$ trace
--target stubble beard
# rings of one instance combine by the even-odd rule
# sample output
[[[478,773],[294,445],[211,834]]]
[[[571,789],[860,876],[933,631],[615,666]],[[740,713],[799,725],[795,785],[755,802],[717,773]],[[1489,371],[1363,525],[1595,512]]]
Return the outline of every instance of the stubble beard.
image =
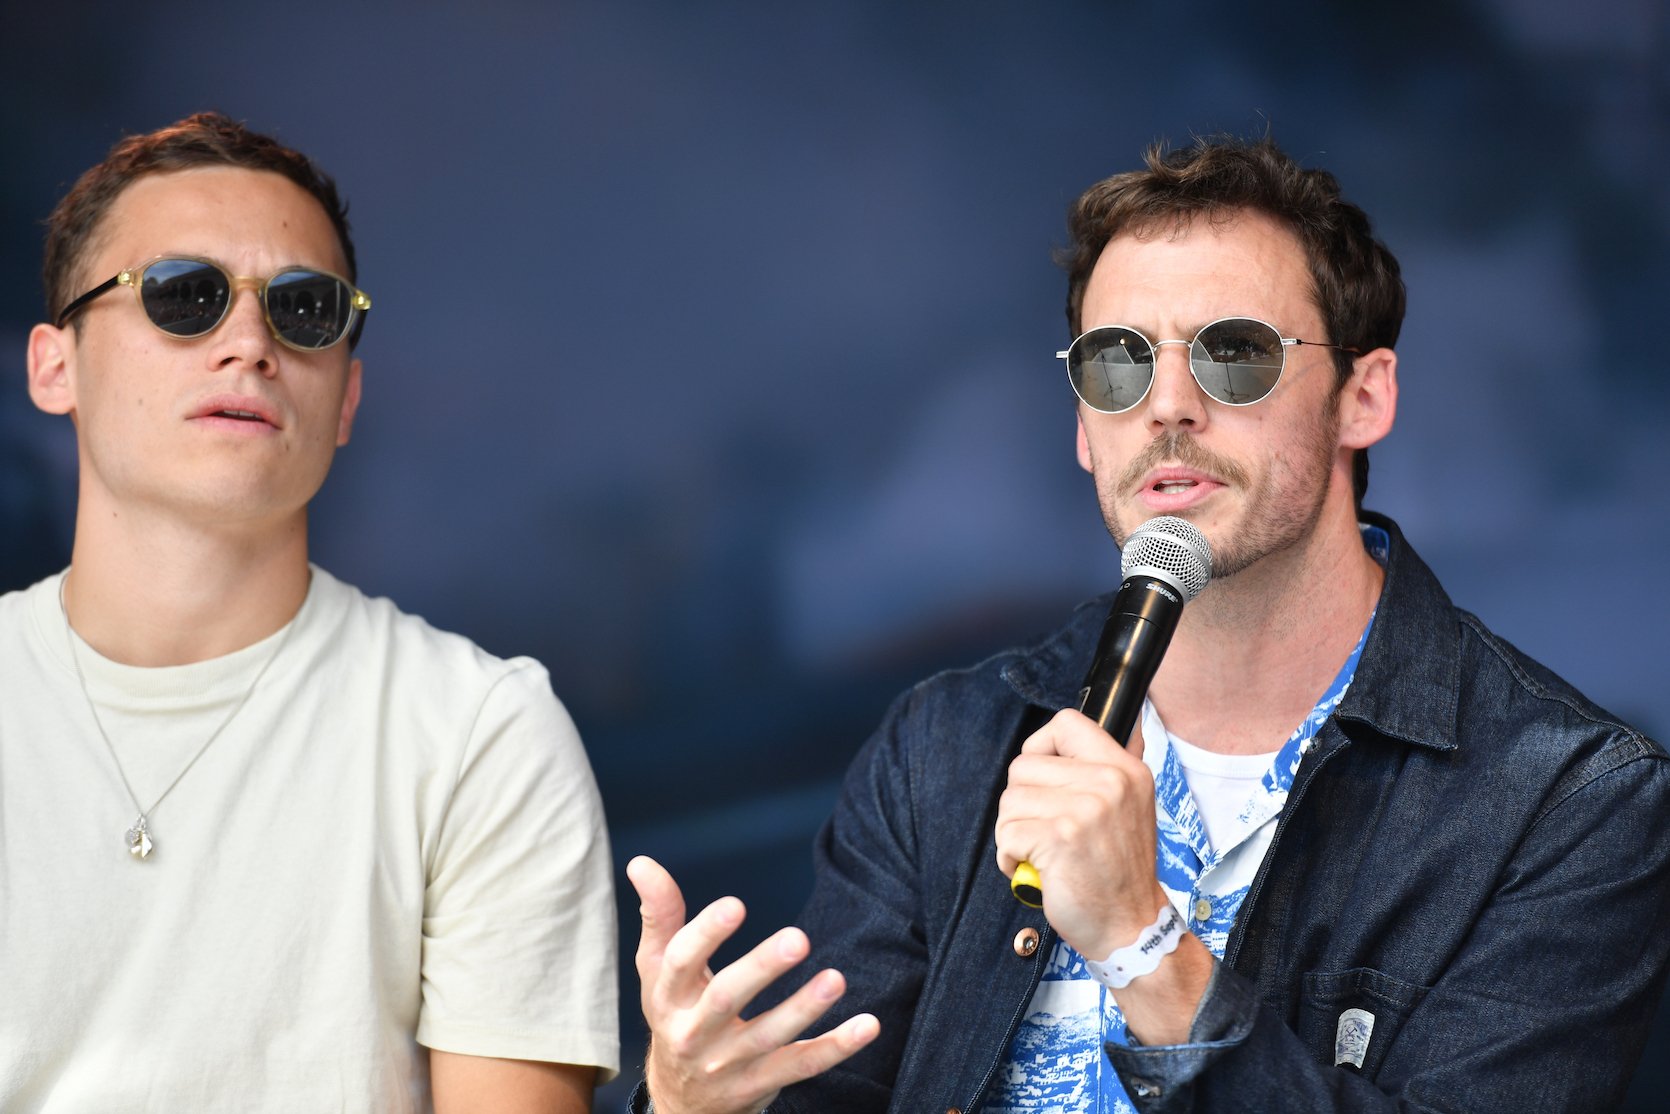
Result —
[[[1117,477],[1097,475],[1096,485],[1104,523],[1120,549],[1139,522],[1125,522],[1119,513],[1125,499],[1135,495],[1144,477],[1161,464],[1173,463],[1215,476],[1232,489],[1247,493],[1238,521],[1227,531],[1214,529],[1208,536],[1212,557],[1212,581],[1217,582],[1241,572],[1266,557],[1298,546],[1312,535],[1325,505],[1339,432],[1338,396],[1330,394],[1328,404],[1315,421],[1306,425],[1296,443],[1292,469],[1283,479],[1268,471],[1255,486],[1246,470],[1235,462],[1205,449],[1188,433],[1169,433],[1150,442]],[[1187,511],[1177,517],[1191,518]]]

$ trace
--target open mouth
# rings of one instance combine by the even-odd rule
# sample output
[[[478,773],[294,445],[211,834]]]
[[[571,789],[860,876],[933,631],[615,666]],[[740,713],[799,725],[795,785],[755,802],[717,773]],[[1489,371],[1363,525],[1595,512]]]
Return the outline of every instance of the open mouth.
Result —
[[[1187,480],[1158,481],[1151,489],[1161,494],[1180,494],[1198,486],[1197,481]]]
[[[210,416],[231,418],[237,420],[264,423],[265,419],[258,414],[244,410],[225,409],[213,412]]]

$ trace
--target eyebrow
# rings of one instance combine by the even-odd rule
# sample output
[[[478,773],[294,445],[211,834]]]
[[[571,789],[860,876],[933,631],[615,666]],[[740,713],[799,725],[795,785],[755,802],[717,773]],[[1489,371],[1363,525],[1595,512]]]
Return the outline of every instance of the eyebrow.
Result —
[[[1172,340],[1181,340],[1192,341],[1207,325],[1226,318],[1217,317],[1204,321],[1189,325],[1179,336],[1170,338],[1160,335],[1160,330],[1149,323],[1128,323],[1126,327],[1135,328],[1153,342]]]
[[[1198,336],[1201,331],[1209,325],[1228,320],[1257,321],[1268,325],[1277,332],[1278,337],[1286,338],[1292,335],[1275,322],[1246,312],[1238,312],[1225,315],[1220,315],[1197,324],[1191,324],[1179,338],[1191,341]],[[1156,340],[1167,339],[1155,337]]]

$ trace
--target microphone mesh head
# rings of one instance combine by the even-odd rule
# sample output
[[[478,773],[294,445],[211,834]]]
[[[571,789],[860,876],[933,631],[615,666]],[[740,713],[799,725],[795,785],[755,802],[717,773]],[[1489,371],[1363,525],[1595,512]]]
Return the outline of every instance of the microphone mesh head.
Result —
[[[1182,593],[1185,602],[1193,600],[1206,585],[1211,575],[1211,552],[1206,538],[1192,523],[1174,516],[1160,516],[1145,522],[1130,534],[1122,550],[1122,576],[1145,575],[1165,580]]]

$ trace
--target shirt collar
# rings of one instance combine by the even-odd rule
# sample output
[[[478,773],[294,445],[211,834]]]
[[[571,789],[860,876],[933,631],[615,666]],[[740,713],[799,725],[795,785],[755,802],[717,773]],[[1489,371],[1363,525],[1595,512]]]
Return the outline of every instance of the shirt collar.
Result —
[[[1378,610],[1351,687],[1335,714],[1340,721],[1362,724],[1384,736],[1439,750],[1455,749],[1460,677],[1460,627],[1453,606],[1436,578],[1389,518],[1366,511],[1361,520],[1385,530],[1391,541]],[[1031,649],[1020,653],[1001,670],[1005,681],[1028,703],[1049,709],[1074,706],[1112,598],[1112,593],[1081,604],[1064,627]]]

